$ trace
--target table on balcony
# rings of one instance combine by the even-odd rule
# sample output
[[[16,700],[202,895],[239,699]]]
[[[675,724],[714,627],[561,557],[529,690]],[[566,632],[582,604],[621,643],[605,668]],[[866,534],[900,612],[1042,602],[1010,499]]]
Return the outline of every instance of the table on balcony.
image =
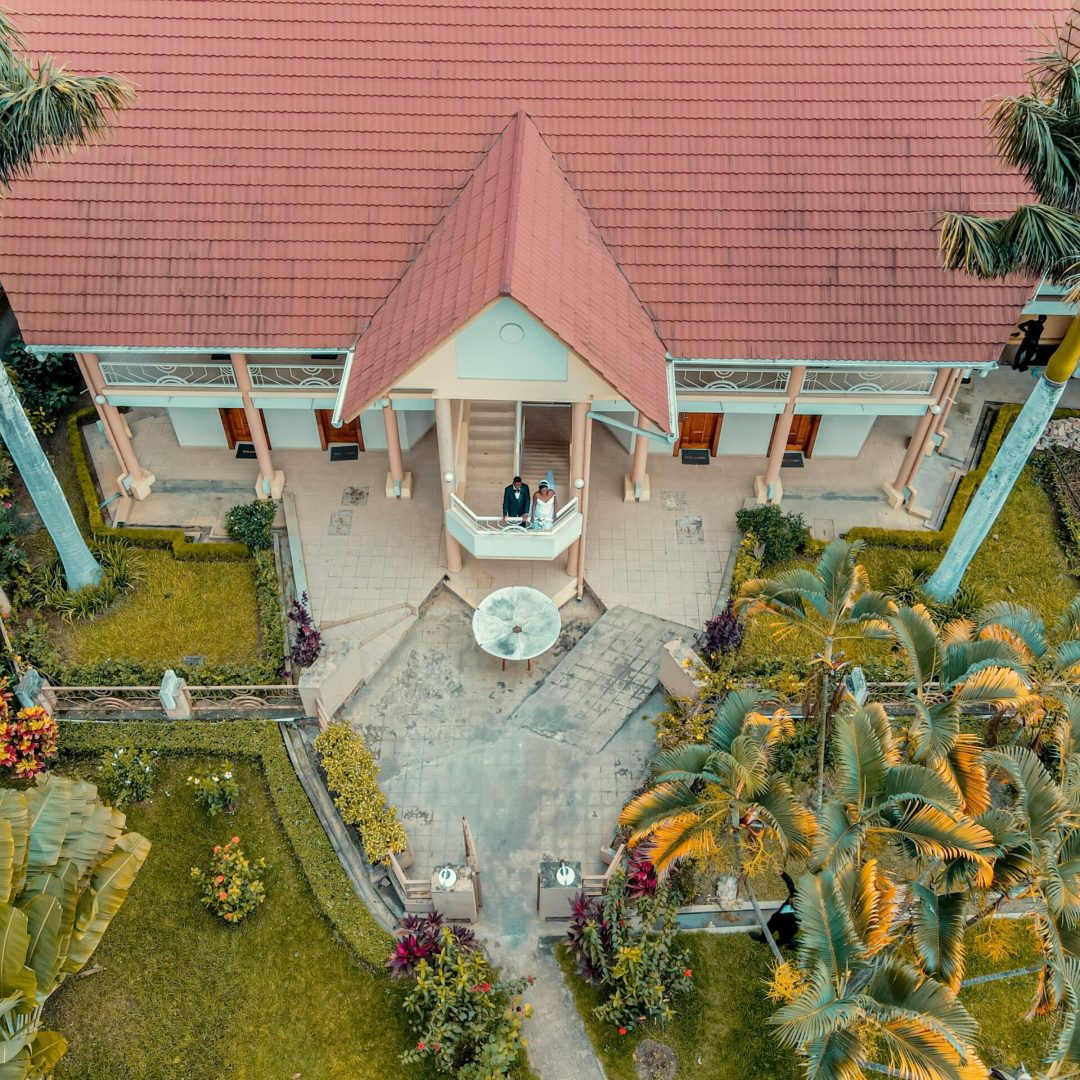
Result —
[[[502,660],[502,669],[505,670],[507,660],[525,660],[530,671],[531,660],[545,652],[554,645],[561,631],[561,617],[557,607],[550,597],[537,589],[521,586],[513,586],[497,590],[483,599],[474,614],[472,624],[474,638],[482,650]]]

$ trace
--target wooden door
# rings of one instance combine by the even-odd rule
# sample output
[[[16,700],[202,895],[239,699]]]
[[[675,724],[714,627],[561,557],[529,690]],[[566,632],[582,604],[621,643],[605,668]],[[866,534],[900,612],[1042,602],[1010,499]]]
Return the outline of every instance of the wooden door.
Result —
[[[785,451],[801,451],[807,460],[811,457],[821,420],[821,416],[800,414],[793,417]]]
[[[219,410],[229,449],[234,449],[237,443],[252,443],[252,437],[246,411],[242,408],[219,409]],[[263,422],[264,434],[266,434],[264,420]],[[269,446],[269,439],[267,435],[267,443]],[[260,411],[260,420],[262,416]]]
[[[334,427],[331,422],[333,413],[329,410],[316,410],[316,416],[321,446],[322,450],[327,450],[330,444],[353,444],[358,446],[360,450],[364,450],[364,446],[359,416],[338,428]]]
[[[716,454],[723,416],[719,413],[680,413],[680,427],[679,438],[675,445],[674,454],[678,454],[682,449],[708,449],[712,457]]]

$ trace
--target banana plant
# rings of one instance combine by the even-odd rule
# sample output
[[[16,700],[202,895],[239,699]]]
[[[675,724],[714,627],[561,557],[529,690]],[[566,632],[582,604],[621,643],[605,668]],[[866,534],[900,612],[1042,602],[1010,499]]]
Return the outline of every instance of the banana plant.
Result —
[[[758,708],[769,700],[761,691],[747,689],[731,691],[716,711],[706,744],[686,744],[659,754],[652,762],[648,787],[628,803],[621,814],[621,824],[631,829],[630,845],[644,844],[653,866],[663,874],[680,858],[725,855],[734,866],[739,880],[746,891],[766,939],[779,959],[780,955],[753,891],[747,870],[748,855],[773,850],[780,860],[808,855],[814,834],[814,818],[801,804],[775,766],[775,751],[794,732],[790,717],[781,708],[767,714]]]
[[[0,1080],[48,1077],[67,1047],[61,1035],[41,1029],[41,1011],[46,1001],[68,975],[79,973],[90,959],[123,902],[150,849],[150,842],[135,832],[124,833],[125,815],[99,801],[94,785],[67,777],[40,776],[37,786],[24,791],[0,790]]]
[[[829,710],[834,694],[837,667],[836,647],[843,642],[864,639],[887,639],[891,633],[886,619],[896,611],[896,605],[881,593],[870,590],[866,570],[856,561],[865,546],[861,541],[851,542],[837,540],[828,545],[814,569],[796,568],[784,571],[772,579],[754,579],[743,584],[734,609],[741,614],[766,616],[772,620],[775,637],[782,638],[798,631],[808,633],[822,648],[816,666],[819,673],[817,701],[818,750],[816,807],[821,808],[824,796],[825,755],[828,738]]]

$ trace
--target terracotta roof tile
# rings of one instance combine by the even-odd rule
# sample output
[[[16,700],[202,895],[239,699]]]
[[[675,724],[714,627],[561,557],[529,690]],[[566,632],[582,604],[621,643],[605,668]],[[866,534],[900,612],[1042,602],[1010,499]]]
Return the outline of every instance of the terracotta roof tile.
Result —
[[[0,222],[2,276],[28,341],[44,344],[344,348],[355,340],[514,112],[527,111],[675,356],[983,361],[994,357],[1026,291],[1023,283],[981,284],[941,270],[933,225],[943,208],[1009,210],[1025,189],[995,161],[984,118],[986,100],[1021,87],[1027,57],[1067,12],[1066,0],[764,0],[739,4],[702,0],[522,0],[513,4],[463,0],[200,0],[25,0],[23,22],[35,51],[53,53],[75,70],[107,70],[129,77],[140,93],[105,145],[83,150],[15,186]]]

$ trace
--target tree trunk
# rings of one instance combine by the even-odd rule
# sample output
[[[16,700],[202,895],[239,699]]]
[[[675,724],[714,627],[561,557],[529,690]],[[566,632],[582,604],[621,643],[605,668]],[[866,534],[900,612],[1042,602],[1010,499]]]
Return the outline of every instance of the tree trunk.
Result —
[[[826,640],[818,705],[818,723],[819,729],[816,800],[816,808],[819,815],[823,804],[825,763],[827,739],[827,723],[832,690],[831,680],[833,645],[832,638]]]
[[[970,562],[993,526],[1021,471],[1050,419],[1080,356],[1080,319],[1074,318],[1064,339],[1051,358],[1046,371],[1041,375],[1019,415],[1003,441],[986,476],[971,501],[941,563],[926,583],[925,592],[934,599],[945,600],[954,595]]]
[[[784,959],[769,928],[766,920],[758,902],[744,864],[742,842],[739,829],[740,815],[733,803],[731,811],[733,834],[733,842],[736,866],[737,880],[743,882],[762,933],[765,939],[778,963],[785,963]]]
[[[61,559],[68,589],[75,590],[99,583],[102,573],[101,568],[90,551],[76,523],[60,486],[28,420],[4,366],[0,363],[0,436],[16,466]]]

